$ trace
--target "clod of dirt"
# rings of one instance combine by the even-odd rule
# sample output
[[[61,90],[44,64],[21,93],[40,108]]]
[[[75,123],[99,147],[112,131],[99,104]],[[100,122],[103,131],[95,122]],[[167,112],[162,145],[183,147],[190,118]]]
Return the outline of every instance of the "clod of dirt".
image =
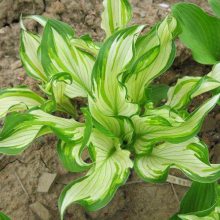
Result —
[[[205,121],[202,128],[202,132],[206,132],[214,130],[213,129],[216,125],[216,120],[212,117],[207,117],[205,120]]]
[[[212,158],[212,162],[215,163],[220,163],[220,144],[218,144],[214,146],[212,154],[213,154]]]

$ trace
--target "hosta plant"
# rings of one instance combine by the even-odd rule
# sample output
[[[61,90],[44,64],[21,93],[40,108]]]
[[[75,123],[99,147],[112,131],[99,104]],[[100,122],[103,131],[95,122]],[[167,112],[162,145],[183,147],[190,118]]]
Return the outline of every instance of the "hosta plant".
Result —
[[[197,10],[204,15],[204,20],[211,23],[205,28],[212,29],[218,27],[218,22],[209,22],[210,17],[194,5],[188,4],[178,4],[173,9],[173,13],[147,31],[144,25],[129,25],[132,15],[132,11],[128,0],[103,0],[104,8],[101,25],[106,34],[103,42],[94,42],[87,34],[78,38],[70,26],[60,21],[39,16],[30,16],[21,18],[21,30],[20,57],[27,74],[38,81],[42,96],[25,87],[2,89],[0,95],[0,115],[4,122],[0,135],[0,153],[13,155],[20,153],[26,149],[34,139],[47,134],[53,133],[58,137],[57,150],[60,161],[69,172],[85,172],[84,176],[75,180],[66,186],[59,197],[59,209],[62,220],[66,209],[73,203],[81,204],[89,211],[95,211],[107,205],[114,195],[117,189],[126,182],[132,168],[144,182],[165,182],[171,167],[181,170],[190,180],[206,184],[213,185],[220,177],[220,164],[210,164],[207,146],[199,139],[198,134],[205,117],[215,106],[219,102],[220,74],[220,64],[218,64],[218,49],[215,44],[215,32],[209,39],[205,34],[198,37],[199,29],[203,26],[193,27],[197,24],[192,18],[201,19],[193,13],[188,14],[188,10]],[[160,85],[156,79],[168,70],[176,57],[175,39],[179,36],[186,46],[192,50],[194,57],[198,62],[214,65],[212,69],[208,74],[201,77],[186,76],[178,80],[176,84],[168,88],[164,85]],[[42,34],[29,32],[24,25],[24,19],[34,19],[42,25],[43,30]],[[189,106],[193,98],[211,90],[211,96],[193,111],[189,111]],[[71,100],[77,97],[81,97],[88,100],[87,105],[80,110],[84,117],[84,122],[79,122],[76,107]],[[87,160],[83,160],[82,156],[86,151],[88,156]],[[210,44],[205,44],[206,39]]]

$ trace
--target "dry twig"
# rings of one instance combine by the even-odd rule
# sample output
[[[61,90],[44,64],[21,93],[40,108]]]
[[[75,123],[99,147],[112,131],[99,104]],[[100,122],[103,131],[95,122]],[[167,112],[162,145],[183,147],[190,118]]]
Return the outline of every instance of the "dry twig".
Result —
[[[17,179],[23,190],[27,196],[29,199],[30,197],[28,193],[20,179],[20,178],[15,170],[15,175]]]

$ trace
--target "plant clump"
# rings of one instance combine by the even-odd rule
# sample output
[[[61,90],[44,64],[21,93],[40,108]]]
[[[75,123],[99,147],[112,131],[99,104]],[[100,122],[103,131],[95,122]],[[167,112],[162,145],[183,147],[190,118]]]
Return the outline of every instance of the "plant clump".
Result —
[[[107,205],[114,195],[117,189],[126,182],[132,168],[141,179],[147,182],[159,183],[166,181],[170,168],[180,169],[194,183],[182,201],[179,213],[171,219],[191,220],[219,216],[219,203],[218,186],[216,182],[220,177],[220,164],[210,164],[209,159],[208,148],[198,136],[203,121],[207,114],[219,103],[220,91],[220,44],[219,39],[220,19],[216,17],[220,14],[220,1],[210,1],[216,16],[211,16],[195,5],[186,3],[174,5],[172,13],[153,26],[149,32],[144,33],[144,25],[129,25],[132,15],[132,10],[128,0],[103,0],[104,8],[101,27],[107,35],[103,42],[94,42],[89,35],[77,37],[70,26],[60,21],[36,15],[21,18],[21,30],[20,57],[27,74],[38,81],[39,87],[45,96],[41,96],[26,87],[20,87],[0,90],[0,117],[5,120],[0,135],[0,153],[14,155],[23,152],[33,140],[43,135],[54,133],[58,137],[57,149],[58,157],[65,168],[71,172],[86,172],[85,176],[75,180],[67,185],[62,191],[58,202],[61,219],[64,219],[65,210],[73,203],[78,203],[90,211],[95,211]],[[199,63],[213,65],[211,72],[201,77],[186,76],[179,79],[175,85],[170,87],[155,83],[155,79],[167,71],[174,61],[176,52],[175,41],[178,37],[192,52],[194,59]],[[77,122],[77,112],[72,100],[77,97],[87,98],[88,104],[80,110],[84,116],[85,122]],[[211,96],[193,112],[188,111],[192,99],[206,92],[211,92]],[[27,30],[23,22],[24,19],[32,19],[40,23],[43,28],[43,34],[33,33]],[[88,160],[83,160],[82,155],[84,151],[88,152]],[[65,118],[57,116],[56,112],[67,113]],[[190,202],[193,206],[186,205]]]

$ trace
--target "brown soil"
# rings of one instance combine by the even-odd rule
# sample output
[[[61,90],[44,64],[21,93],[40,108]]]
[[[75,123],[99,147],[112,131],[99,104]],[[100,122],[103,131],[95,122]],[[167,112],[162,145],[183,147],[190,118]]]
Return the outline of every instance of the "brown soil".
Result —
[[[39,139],[22,154],[18,156],[8,157],[9,156],[0,157],[0,211],[4,211],[14,220],[33,220],[38,219],[29,208],[30,204],[38,201],[45,205],[52,214],[54,220],[59,219],[57,205],[57,200],[60,193],[65,184],[79,175],[77,174],[72,174],[65,171],[59,163],[56,153],[56,138],[52,136],[48,136]],[[18,49],[19,43],[19,26],[18,22],[20,13],[27,14],[41,14],[60,19],[72,25],[75,29],[78,35],[87,33],[91,34],[93,38],[100,41],[103,37],[103,33],[100,27],[100,13],[102,9],[101,0],[0,0],[0,88],[11,87],[18,85],[29,85],[33,90],[38,90],[35,81],[27,77],[19,61]],[[80,206],[74,205],[69,208],[65,219],[78,220],[87,220],[91,219],[102,220],[165,220],[178,210],[178,203],[177,199],[174,195],[171,185],[167,183],[158,185],[143,183],[137,183],[135,184],[128,184],[120,188],[112,201],[106,208],[94,213],[88,213]],[[180,44],[178,44],[178,51],[176,60],[174,66],[159,81],[170,85],[176,82],[177,78],[186,75],[202,75],[208,73],[210,67],[202,66],[193,62],[190,53]],[[131,0],[134,7],[134,16],[133,23],[152,25],[169,13],[169,8],[163,8],[158,4],[165,3],[170,6],[175,3],[182,1],[176,0]],[[218,154],[220,151],[220,122],[219,106],[208,117],[200,135],[203,139],[210,147],[212,160],[216,163],[220,161]],[[44,172],[58,173],[58,177],[54,185],[49,193],[37,193],[37,188],[39,177]],[[175,185],[175,190],[180,200],[187,188]],[[207,10],[209,10],[206,1],[194,0],[189,1],[200,5]],[[38,26],[33,22],[29,24],[29,28],[37,30]],[[19,177],[28,194],[24,192],[16,176]],[[205,97],[202,96],[195,101],[195,104],[200,103]],[[129,181],[133,181],[137,180],[136,175],[131,175]]]

